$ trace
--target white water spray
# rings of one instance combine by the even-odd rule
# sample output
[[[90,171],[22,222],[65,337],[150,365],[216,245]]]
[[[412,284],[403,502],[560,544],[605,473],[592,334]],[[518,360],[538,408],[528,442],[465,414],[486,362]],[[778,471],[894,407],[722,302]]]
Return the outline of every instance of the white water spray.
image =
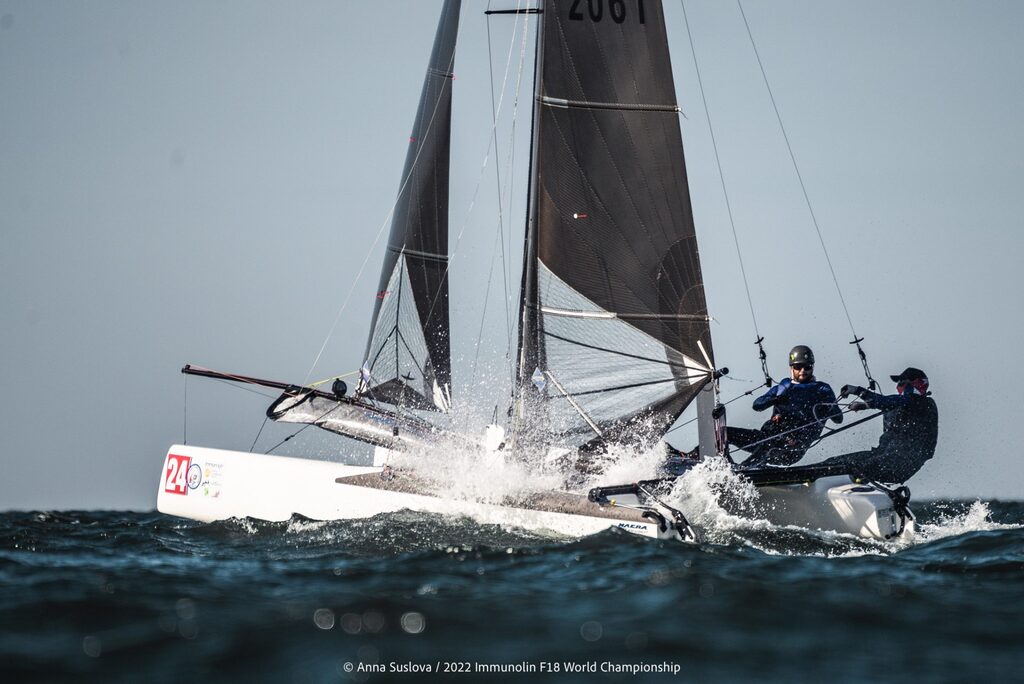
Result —
[[[989,505],[985,502],[979,500],[972,503],[966,512],[941,515],[936,522],[931,524],[919,524],[917,536],[914,541],[914,545],[972,532],[1015,529],[1021,529],[1022,525],[999,523],[992,521]]]
[[[409,470],[430,482],[436,491],[450,497],[486,503],[500,503],[521,498],[530,493],[562,488],[565,479],[560,472],[535,470],[505,450],[489,450],[482,444],[476,447],[463,444],[438,444],[425,452],[393,454],[390,463],[392,467]]]

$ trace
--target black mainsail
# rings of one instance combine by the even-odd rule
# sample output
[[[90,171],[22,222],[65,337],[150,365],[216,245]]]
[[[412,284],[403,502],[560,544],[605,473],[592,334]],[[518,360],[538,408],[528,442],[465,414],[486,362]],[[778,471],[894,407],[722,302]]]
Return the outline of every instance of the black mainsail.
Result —
[[[424,82],[412,133],[382,269],[359,393],[400,407],[427,410],[447,410],[450,405],[451,368],[449,330],[448,265],[449,149],[450,143],[453,66],[461,0],[445,0]]]
[[[657,0],[601,1],[545,0],[539,39],[530,206],[523,282],[518,367],[518,431],[540,430],[563,443],[587,449],[611,442],[652,442],[659,439],[711,378],[713,365],[709,323],[694,228],[663,11]]]

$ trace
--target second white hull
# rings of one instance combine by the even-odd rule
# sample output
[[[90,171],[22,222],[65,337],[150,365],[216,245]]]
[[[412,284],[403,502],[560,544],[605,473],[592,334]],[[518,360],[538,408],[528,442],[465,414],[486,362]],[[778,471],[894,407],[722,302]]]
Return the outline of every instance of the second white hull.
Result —
[[[883,540],[898,538],[909,538],[914,532],[913,519],[908,520],[903,526],[888,494],[873,485],[853,482],[848,475],[824,477],[807,483],[759,486],[760,503],[758,513],[774,524],[844,532],[862,537]]]

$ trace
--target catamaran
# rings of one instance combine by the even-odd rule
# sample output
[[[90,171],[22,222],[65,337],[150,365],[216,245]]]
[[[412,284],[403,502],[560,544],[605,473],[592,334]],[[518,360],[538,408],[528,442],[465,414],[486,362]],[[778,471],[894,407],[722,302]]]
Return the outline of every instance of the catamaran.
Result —
[[[648,537],[697,541],[701,535],[668,496],[676,478],[658,477],[626,483],[601,482],[596,464],[609,449],[640,452],[656,447],[687,406],[696,404],[701,458],[728,459],[724,411],[717,410],[719,381],[728,371],[715,365],[663,10],[656,0],[544,0],[538,9],[508,11],[536,15],[537,30],[531,153],[516,362],[507,425],[490,425],[482,437],[463,434],[429,417],[446,415],[452,405],[448,269],[448,197],[453,71],[460,10],[460,0],[445,0],[411,136],[364,358],[355,389],[336,379],[330,390],[188,366],[182,372],[274,388],[282,392],[266,411],[273,421],[311,425],[376,446],[373,465],[355,465],[176,444],[167,451],[157,492],[160,512],[208,522],[239,516],[282,521],[296,514],[319,520],[361,518],[403,509],[471,517],[479,521],[580,537],[614,527]],[[761,494],[760,514],[775,522],[885,539],[912,534],[909,494],[832,468],[802,467],[737,471]],[[395,454],[430,459],[452,448],[479,452],[481,465],[515,462],[538,470],[569,464],[558,486],[491,499],[462,496],[409,468],[392,467]]]

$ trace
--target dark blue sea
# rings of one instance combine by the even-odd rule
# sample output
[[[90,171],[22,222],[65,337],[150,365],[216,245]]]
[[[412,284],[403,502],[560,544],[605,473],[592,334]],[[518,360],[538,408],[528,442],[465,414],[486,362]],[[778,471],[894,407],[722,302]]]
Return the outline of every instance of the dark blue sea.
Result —
[[[1024,502],[918,502],[921,532],[916,543],[903,547],[790,528],[750,527],[700,546],[645,540],[616,530],[572,542],[456,519],[399,512],[362,521],[266,523],[243,519],[206,525],[153,513],[105,511],[15,512],[0,514],[0,671],[3,681],[75,681],[405,682],[552,681],[1007,682],[1024,678]]]

